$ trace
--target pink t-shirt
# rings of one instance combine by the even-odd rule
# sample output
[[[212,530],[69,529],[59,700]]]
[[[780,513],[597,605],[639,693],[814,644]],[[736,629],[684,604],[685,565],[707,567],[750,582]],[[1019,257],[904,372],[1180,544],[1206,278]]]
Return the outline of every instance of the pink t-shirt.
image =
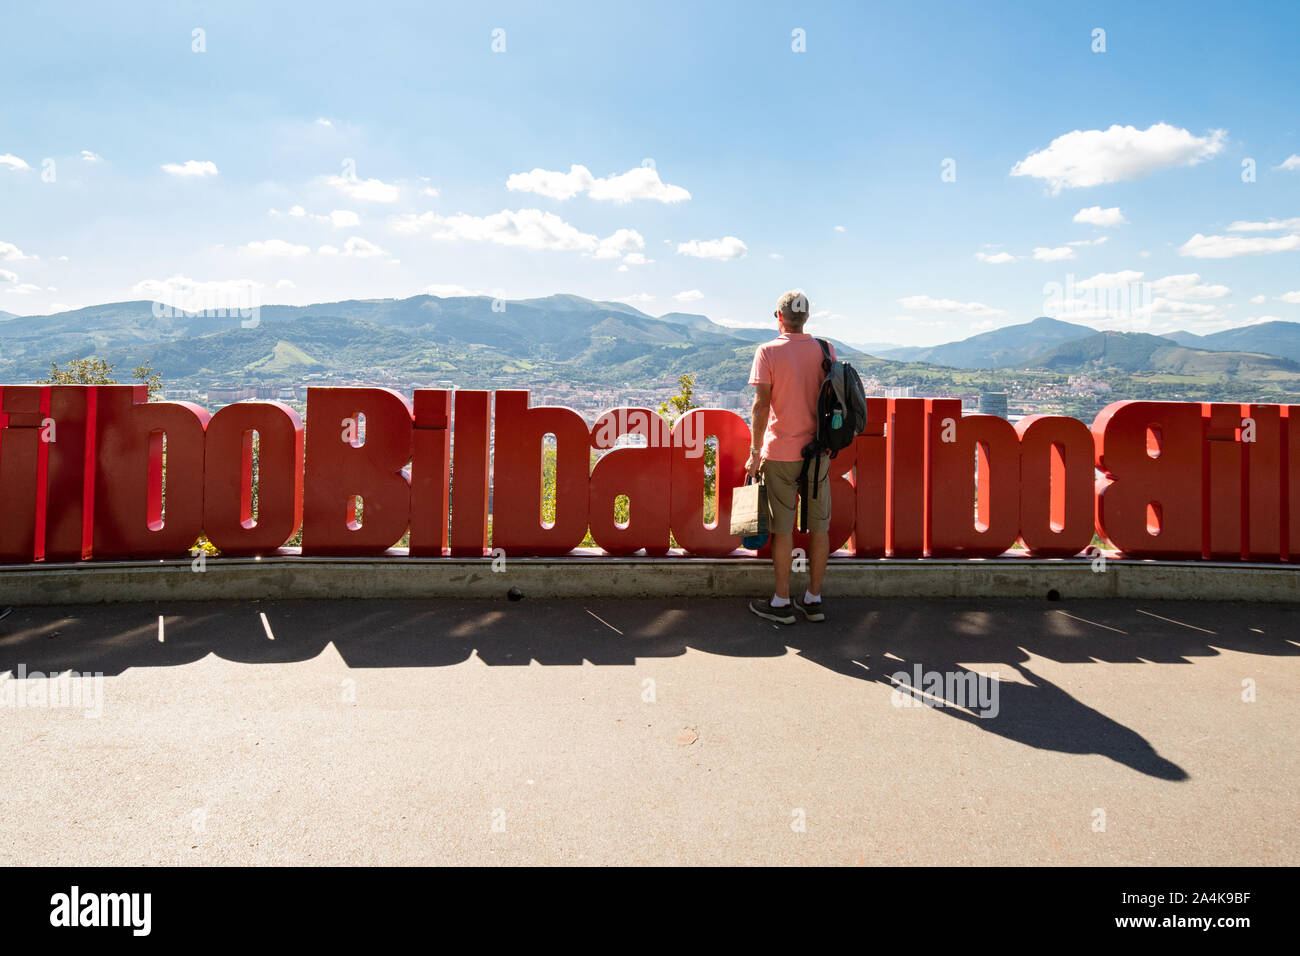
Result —
[[[762,458],[775,461],[800,461],[803,447],[813,440],[816,433],[816,408],[819,391],[825,376],[822,366],[823,355],[817,340],[808,333],[782,333],[776,339],[760,344],[755,354],[749,378],[749,385],[771,384],[770,412],[762,446]],[[834,346],[830,345],[831,358],[835,357]]]

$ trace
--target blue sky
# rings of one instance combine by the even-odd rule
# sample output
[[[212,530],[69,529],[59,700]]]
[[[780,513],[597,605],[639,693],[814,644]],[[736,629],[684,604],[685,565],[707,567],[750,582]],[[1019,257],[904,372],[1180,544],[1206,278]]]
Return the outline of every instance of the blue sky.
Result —
[[[1048,314],[1116,330],[1205,332],[1275,318],[1300,321],[1300,3],[1098,3],[590,4],[310,4],[22,4],[9,7],[0,41],[6,95],[0,99],[0,310],[33,315],[124,299],[214,294],[293,304],[462,290],[519,298],[561,292],[628,301],[651,314],[691,310],[731,324],[769,324],[773,303],[787,287],[807,290],[821,331],[855,342],[931,344]]]

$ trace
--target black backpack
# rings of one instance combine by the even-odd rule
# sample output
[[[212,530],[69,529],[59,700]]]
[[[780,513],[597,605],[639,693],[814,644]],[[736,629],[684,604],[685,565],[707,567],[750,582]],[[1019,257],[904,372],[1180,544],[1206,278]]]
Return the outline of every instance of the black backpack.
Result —
[[[866,404],[865,393],[858,375],[850,364],[831,359],[829,345],[823,338],[818,340],[823,355],[822,368],[825,375],[817,400],[817,430],[814,440],[802,449],[803,464],[798,478],[800,498],[799,530],[807,532],[809,489],[809,467],[813,464],[812,497],[816,496],[820,481],[821,455],[828,452],[833,459],[841,450],[849,446],[866,425]]]

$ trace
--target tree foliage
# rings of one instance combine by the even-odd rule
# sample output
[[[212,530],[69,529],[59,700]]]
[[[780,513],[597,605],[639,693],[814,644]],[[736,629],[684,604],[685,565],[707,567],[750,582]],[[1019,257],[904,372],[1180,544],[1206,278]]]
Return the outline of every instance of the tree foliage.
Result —
[[[37,380],[37,384],[59,384],[104,385],[117,384],[117,380],[114,376],[114,366],[101,358],[71,358],[61,369],[58,363],[51,362],[51,373],[49,378]],[[161,397],[163,386],[162,375],[146,363],[135,368],[132,374],[133,380],[147,385],[149,401]]]
[[[695,374],[684,374],[679,377],[679,393],[660,403],[657,410],[671,425],[675,425],[678,419],[691,410],[703,407],[694,401],[696,378]],[[717,448],[716,439],[708,438],[705,447],[705,519],[711,522],[716,516],[716,493]]]

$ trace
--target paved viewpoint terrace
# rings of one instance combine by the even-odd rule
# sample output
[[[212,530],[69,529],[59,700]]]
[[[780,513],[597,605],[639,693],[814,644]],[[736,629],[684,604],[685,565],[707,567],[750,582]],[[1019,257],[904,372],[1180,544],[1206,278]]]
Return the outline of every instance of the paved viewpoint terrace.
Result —
[[[1295,864],[1300,861],[1300,750],[1300,658],[1295,605],[1141,601],[845,600],[831,603],[829,622],[780,628],[749,615],[739,599],[540,601],[254,601],[17,608],[0,630],[0,745],[0,864],[696,863]],[[893,683],[897,672],[966,676],[992,694],[997,711],[941,688],[926,707]],[[104,673],[98,698],[89,679],[78,707],[34,703],[40,671]]]

